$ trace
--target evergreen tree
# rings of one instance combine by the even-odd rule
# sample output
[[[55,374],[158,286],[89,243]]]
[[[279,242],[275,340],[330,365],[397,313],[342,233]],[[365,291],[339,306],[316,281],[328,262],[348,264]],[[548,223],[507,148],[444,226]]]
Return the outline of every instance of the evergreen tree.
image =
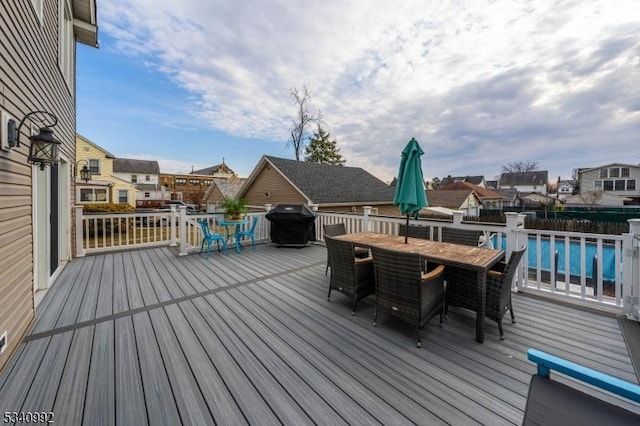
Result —
[[[319,124],[315,132],[309,143],[305,148],[305,161],[312,162],[336,165],[342,166],[347,161],[343,159],[337,147],[337,140],[330,141],[330,134],[324,131]]]

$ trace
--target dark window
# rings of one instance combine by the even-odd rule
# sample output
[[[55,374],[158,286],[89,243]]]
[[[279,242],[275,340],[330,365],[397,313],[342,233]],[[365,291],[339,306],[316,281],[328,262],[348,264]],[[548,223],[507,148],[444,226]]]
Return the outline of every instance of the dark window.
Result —
[[[607,169],[601,169],[600,172],[600,178],[607,178],[608,176],[607,171],[609,170]]]
[[[100,174],[100,161],[97,159],[89,159],[89,168],[91,173],[94,174]]]
[[[609,177],[620,177],[620,169],[618,168],[610,168],[609,171]]]
[[[636,188],[636,181],[635,179],[631,179],[626,181],[626,189],[629,191],[635,190]]]
[[[629,177],[630,175],[630,171],[628,167],[624,167],[622,168],[621,169],[621,177]]]
[[[612,191],[614,186],[613,181],[611,180],[605,180],[603,183],[603,189],[606,191]]]
[[[618,191],[624,191],[625,189],[625,180],[615,180],[615,190]]]

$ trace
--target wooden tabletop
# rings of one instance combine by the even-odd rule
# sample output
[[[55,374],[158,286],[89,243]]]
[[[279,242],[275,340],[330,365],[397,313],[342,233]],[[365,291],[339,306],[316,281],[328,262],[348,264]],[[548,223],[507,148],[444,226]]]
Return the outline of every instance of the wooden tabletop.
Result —
[[[405,245],[405,237],[371,232],[362,232],[334,237],[341,240],[352,242],[359,246],[371,247],[372,246],[410,253],[420,254],[425,259],[437,263],[482,271],[486,271],[504,257],[504,251],[428,240],[409,237]]]

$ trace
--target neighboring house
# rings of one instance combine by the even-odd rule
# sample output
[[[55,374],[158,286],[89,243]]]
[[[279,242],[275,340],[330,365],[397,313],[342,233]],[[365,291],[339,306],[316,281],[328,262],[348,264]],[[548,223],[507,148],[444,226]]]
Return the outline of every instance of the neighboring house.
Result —
[[[453,177],[449,175],[449,176],[443,179],[440,184],[440,189],[444,186],[451,184],[449,183],[460,182],[470,183],[483,188],[487,188],[487,184],[485,180],[484,176],[461,176]]]
[[[507,173],[502,174],[498,183],[498,189],[515,189],[520,193],[526,193],[535,192],[543,194],[547,194],[548,175],[548,171],[531,171],[529,172]]]
[[[204,203],[205,196],[208,190],[212,185],[215,179],[212,175],[202,174],[174,174],[162,173],[160,176],[161,185],[166,188],[171,199],[176,200],[182,200],[189,203],[196,204]]]
[[[243,178],[233,178],[231,179],[213,179],[213,184],[208,189],[204,197],[204,204],[206,204],[206,212],[213,213],[222,211],[220,206],[225,197],[236,198],[236,197],[242,186],[247,180]]]
[[[436,190],[427,190],[426,193],[429,207],[443,207],[449,209],[462,211],[466,216],[478,216],[481,208],[481,202],[475,191],[468,189],[454,189],[448,190],[438,189]]]
[[[383,215],[399,215],[398,207],[393,205],[394,189],[362,168],[332,165],[286,159],[268,156],[263,156],[260,160],[236,197],[246,199],[251,207],[264,208],[265,204],[277,205],[286,203],[312,205],[317,205],[319,210],[328,211],[349,211],[361,213],[364,206],[370,206],[374,208],[373,212]]]
[[[496,180],[487,180],[486,182],[485,180],[486,186],[489,189],[495,190],[498,189],[498,181]]]
[[[480,200],[484,209],[498,210],[502,210],[503,206],[503,199],[502,195],[496,192],[469,182],[461,181],[453,181],[441,187],[440,190],[448,190],[469,189],[474,191]]]
[[[123,190],[118,191],[115,195],[115,202],[122,203],[132,203],[137,207],[155,207],[170,199],[169,195],[160,182],[160,175],[159,166],[157,161],[133,159],[115,158],[113,164],[113,177],[132,184],[135,186],[135,193],[127,193]]]
[[[515,189],[492,189],[492,191],[498,194],[502,197],[502,203],[503,207],[515,207],[519,206],[518,191]]]
[[[223,158],[223,162],[220,164],[197,170],[192,170],[191,174],[209,176],[209,177],[225,179],[229,179],[237,177],[237,174],[225,163]]]
[[[524,208],[542,208],[552,206],[554,206],[558,200],[556,196],[551,196],[543,194],[536,192],[531,192],[529,193],[519,193],[518,196],[520,206]]]
[[[596,191],[602,191],[608,194],[626,197],[632,199],[627,203],[634,204],[640,204],[640,186],[637,184],[640,179],[640,165],[636,165],[619,163],[614,163],[592,168],[583,168],[579,170],[578,175],[579,186],[581,194]]]
[[[126,203],[135,208],[135,186],[129,182],[113,176],[114,155],[94,143],[88,139],[78,134],[76,138],[76,161],[74,173],[76,187],[76,204],[110,203]],[[88,181],[82,180],[81,171],[84,166],[88,167],[91,174]]]
[[[70,253],[74,252],[73,205],[75,201],[75,181],[72,174],[75,163],[76,107],[76,41],[97,48],[96,6],[94,0],[1,0],[0,5],[0,57],[3,61],[0,67],[0,348],[0,371],[4,368],[35,318],[36,290],[48,288],[70,258]],[[36,121],[34,115],[29,116],[22,127],[18,146],[11,147],[8,143],[8,125],[11,119],[17,126],[30,112],[45,111],[57,117],[57,124],[52,128],[55,138],[60,141],[58,162],[52,166],[40,168],[27,162],[30,145],[28,137],[48,124]]]
[[[632,201],[632,198],[612,194],[601,191],[591,191],[569,196],[564,199],[565,207],[583,207],[588,209],[595,207],[622,207],[628,204]]]
[[[558,185],[557,192],[559,199],[563,200],[567,197],[573,194],[574,188],[574,182],[571,180],[561,180]]]

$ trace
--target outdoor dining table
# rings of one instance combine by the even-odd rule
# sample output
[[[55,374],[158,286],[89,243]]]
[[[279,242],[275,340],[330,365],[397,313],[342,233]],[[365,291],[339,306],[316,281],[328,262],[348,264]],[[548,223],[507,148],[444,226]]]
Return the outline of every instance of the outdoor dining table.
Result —
[[[405,244],[405,237],[371,232],[356,233],[341,235],[334,238],[354,243],[358,246],[367,247],[377,247],[401,252],[418,254],[426,261],[445,265],[445,266],[461,268],[477,272],[477,279],[475,283],[468,284],[477,286],[476,327],[476,341],[483,343],[485,332],[484,327],[486,292],[486,275],[488,270],[499,261],[504,258],[504,251],[477,247],[409,237]]]
[[[241,226],[248,224],[248,221],[243,219],[239,220],[228,220],[224,219],[220,221],[219,220],[218,225],[225,227],[227,240],[229,243],[231,240],[230,227],[235,227],[235,230],[233,234],[235,236],[240,229]],[[237,253],[240,253],[242,249],[240,242],[236,237],[235,240],[235,249]]]

